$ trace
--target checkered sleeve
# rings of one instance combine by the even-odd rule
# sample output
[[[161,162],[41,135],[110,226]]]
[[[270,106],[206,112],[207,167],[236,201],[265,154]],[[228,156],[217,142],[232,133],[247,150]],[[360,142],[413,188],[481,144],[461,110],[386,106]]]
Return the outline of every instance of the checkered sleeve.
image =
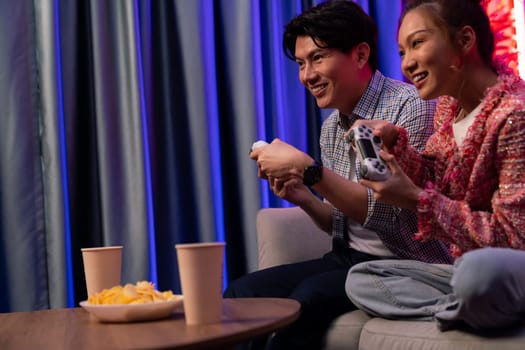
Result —
[[[427,139],[433,134],[433,119],[436,107],[436,100],[426,101],[422,100],[416,96],[410,96],[409,98],[405,99],[399,110],[399,117],[395,124],[407,130],[409,137],[409,145],[420,151],[424,149]]]
[[[411,91],[400,88],[395,94],[391,93],[382,99],[382,104],[388,104],[388,119],[394,124],[407,130],[410,136],[408,141],[410,145],[419,150],[423,149],[428,138],[433,132],[433,117],[436,105],[435,101],[424,101]],[[369,189],[368,196],[368,214],[363,226],[371,230],[388,234],[399,232],[400,218],[402,211],[400,208],[395,207],[376,201],[373,195],[373,191]]]

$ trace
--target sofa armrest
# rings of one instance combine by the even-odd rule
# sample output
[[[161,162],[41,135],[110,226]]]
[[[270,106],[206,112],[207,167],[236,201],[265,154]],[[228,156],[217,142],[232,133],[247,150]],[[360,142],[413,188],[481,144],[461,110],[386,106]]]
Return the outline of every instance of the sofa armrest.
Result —
[[[304,211],[298,207],[293,207],[289,208],[268,208],[262,209],[258,212],[256,222],[258,253],[258,268],[261,269],[273,266],[318,258],[331,249],[331,237],[326,232],[322,231]]]

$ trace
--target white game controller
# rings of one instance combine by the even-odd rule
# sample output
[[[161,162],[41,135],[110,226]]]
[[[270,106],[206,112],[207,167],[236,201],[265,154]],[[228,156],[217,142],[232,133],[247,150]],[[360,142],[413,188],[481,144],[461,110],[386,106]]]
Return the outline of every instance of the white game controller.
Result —
[[[254,142],[251,148],[252,153],[255,149],[268,145],[268,143],[267,142],[262,140],[257,140],[259,141]]]
[[[360,125],[351,129],[348,138],[360,159],[361,163],[360,174],[363,178],[375,181],[384,181],[391,175],[387,166],[381,158],[380,159],[379,152],[382,145],[382,141],[380,137],[373,135],[373,129],[365,125]]]

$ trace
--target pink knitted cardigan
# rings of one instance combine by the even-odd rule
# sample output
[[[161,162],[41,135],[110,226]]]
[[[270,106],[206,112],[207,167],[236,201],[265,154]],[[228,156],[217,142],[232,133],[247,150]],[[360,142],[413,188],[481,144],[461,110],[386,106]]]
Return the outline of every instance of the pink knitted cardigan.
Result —
[[[403,169],[417,185],[423,188],[417,205],[419,231],[414,238],[424,240],[432,238],[441,239],[451,244],[451,253],[456,257],[469,250],[491,246],[525,249],[525,83],[514,74],[499,76],[497,84],[486,91],[481,110],[468,130],[462,145],[458,148],[453,136],[452,123],[461,108],[456,100],[450,97],[440,97],[434,120],[435,132],[427,142],[425,150],[419,154],[407,145],[407,131],[398,127],[399,135],[396,144],[391,151]]]

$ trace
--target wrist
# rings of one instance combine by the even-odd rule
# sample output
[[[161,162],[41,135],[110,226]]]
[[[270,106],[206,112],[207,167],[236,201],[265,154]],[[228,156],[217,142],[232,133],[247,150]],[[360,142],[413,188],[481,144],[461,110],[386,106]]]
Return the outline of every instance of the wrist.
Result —
[[[309,155],[305,153],[304,153],[300,160],[298,166],[299,166],[298,170],[299,169],[301,173],[304,172],[304,169],[315,162],[315,159],[313,158]]]
[[[312,162],[308,165],[303,168],[303,184],[309,187],[310,187],[316,184],[322,180],[323,172],[323,168],[322,164],[318,161],[313,161],[312,159]]]

